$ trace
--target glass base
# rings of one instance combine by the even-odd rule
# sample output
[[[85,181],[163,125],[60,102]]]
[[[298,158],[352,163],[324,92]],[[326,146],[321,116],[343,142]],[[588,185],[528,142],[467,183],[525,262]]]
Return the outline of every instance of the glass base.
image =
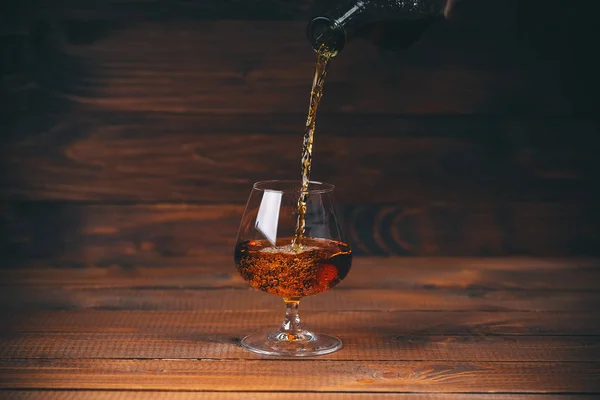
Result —
[[[249,335],[243,338],[241,342],[241,346],[246,349],[253,352],[264,355],[277,356],[304,357],[323,355],[334,352],[342,348],[342,341],[336,337],[323,334],[318,334],[303,330],[293,335],[279,331],[263,330]]]

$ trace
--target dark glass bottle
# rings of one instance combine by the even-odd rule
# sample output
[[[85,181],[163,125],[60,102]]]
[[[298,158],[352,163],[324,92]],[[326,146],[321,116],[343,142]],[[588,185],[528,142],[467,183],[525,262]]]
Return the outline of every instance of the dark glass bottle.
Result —
[[[307,26],[307,37],[314,49],[318,50],[325,46],[332,55],[338,54],[353,37],[363,36],[381,47],[397,50],[402,50],[409,47],[420,38],[423,33],[434,23],[444,20],[444,16],[448,14],[454,0],[340,0],[334,8],[325,13],[312,19]]]

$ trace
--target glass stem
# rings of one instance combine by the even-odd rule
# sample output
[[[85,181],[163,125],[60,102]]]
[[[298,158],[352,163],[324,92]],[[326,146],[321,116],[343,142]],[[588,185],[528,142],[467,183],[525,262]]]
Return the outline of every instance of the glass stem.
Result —
[[[302,329],[298,312],[299,304],[300,300],[294,299],[284,299],[286,307],[286,311],[285,318],[279,330],[279,332],[285,336],[285,340],[289,341],[304,340],[305,338],[305,331]]]

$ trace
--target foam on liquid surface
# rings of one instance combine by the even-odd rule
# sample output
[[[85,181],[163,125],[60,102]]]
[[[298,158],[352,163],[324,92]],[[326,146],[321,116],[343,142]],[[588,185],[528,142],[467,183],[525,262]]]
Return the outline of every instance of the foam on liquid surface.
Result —
[[[283,246],[263,247],[259,252],[263,253],[280,254],[289,254],[291,255],[296,254],[300,254],[309,251],[313,250],[317,250],[320,248],[316,246],[296,246],[292,244],[287,245]]]

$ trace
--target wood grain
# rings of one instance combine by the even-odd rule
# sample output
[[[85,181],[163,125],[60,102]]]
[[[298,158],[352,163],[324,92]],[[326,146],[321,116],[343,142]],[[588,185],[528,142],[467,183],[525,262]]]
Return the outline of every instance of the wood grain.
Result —
[[[199,334],[212,335],[225,334],[223,342],[233,342],[234,337],[262,327],[275,327],[281,323],[283,310],[280,301],[267,311],[249,308],[232,310],[209,310],[199,309],[191,311],[91,310],[40,310],[1,312],[5,322],[1,332],[5,339],[19,340],[20,335],[42,338],[43,333],[85,335],[119,333],[132,338],[137,334],[154,335],[158,337],[200,339]],[[600,328],[592,313],[580,311],[543,313],[498,311],[494,312],[473,311],[460,313],[449,311],[336,311],[327,309],[313,310],[303,305],[301,311],[306,324],[320,330],[329,331],[335,329],[343,336],[348,332],[369,332],[375,335],[430,336],[465,336],[469,337],[502,336],[599,336]],[[17,346],[12,350],[25,351],[29,349]]]
[[[599,293],[539,292],[529,290],[525,292],[513,291],[468,290],[388,289],[353,289],[343,290],[339,289],[314,297],[304,299],[305,307],[312,310],[328,310],[351,311],[358,310],[419,311],[553,311],[569,312],[578,310],[590,312],[600,307],[600,297]],[[281,300],[257,291],[246,289],[196,290],[187,289],[155,290],[84,290],[65,292],[55,289],[45,293],[37,294],[30,289],[21,291],[17,286],[16,290],[8,290],[6,295],[2,296],[10,308],[77,309],[94,308],[99,309],[122,310],[140,309],[145,310],[191,310],[200,308],[208,310],[236,310],[242,304],[248,309],[272,309],[280,305]]]
[[[259,1],[249,5],[243,1],[118,1],[90,1],[83,3],[71,0],[51,2],[9,0],[5,19],[0,16],[0,32],[10,43],[5,49],[0,44],[0,53],[19,60],[3,79],[4,105],[11,111],[69,110],[83,105],[115,109],[210,112],[297,112],[305,108],[312,57],[304,32],[310,2]],[[431,32],[408,52],[401,54],[380,51],[369,44],[356,41],[335,62],[335,74],[331,74],[323,110],[433,114],[437,113],[584,114],[594,116],[599,101],[591,95],[600,83],[596,73],[598,63],[588,56],[598,37],[591,19],[596,12],[591,3],[586,9],[566,6],[558,0],[520,2],[507,0],[502,8],[490,1],[464,1],[450,22]],[[248,21],[253,19],[297,19],[301,21]],[[207,19],[225,19],[229,21],[201,21]]]
[[[447,313],[421,313],[357,312],[330,312],[309,312],[304,315],[305,323],[312,329],[341,337],[344,342],[344,350],[323,358],[330,360],[350,360],[407,361],[416,360],[439,361],[568,361],[593,362],[600,357],[600,336],[590,334],[598,331],[598,326],[580,313],[574,316],[562,314],[542,315],[478,313],[466,316]],[[268,327],[276,329],[283,316],[273,311],[224,312],[208,311],[184,312],[119,312],[93,311],[85,313],[74,311],[65,312],[49,311],[44,313],[33,312],[7,318],[10,324],[1,335],[0,359],[6,359],[189,359],[256,359],[255,355],[239,348],[239,342],[244,335]],[[564,334],[566,330],[586,333],[582,335],[571,336]]]
[[[179,263],[183,260],[189,265],[204,265],[209,260],[232,258],[238,228],[244,206],[235,205],[205,206],[181,204],[122,206],[101,205],[91,206],[61,204],[15,204],[15,207],[3,207],[4,239],[2,253],[13,260],[13,266],[23,266],[25,259],[49,261],[56,266],[71,267],[120,265],[126,268],[138,265],[152,266]]]
[[[226,363],[214,360],[191,361],[187,360],[172,361],[162,360],[5,360],[0,362],[0,386],[4,388],[103,389],[123,389],[133,387],[137,389],[222,390],[294,391],[351,392],[367,390],[375,392],[508,392],[514,389],[515,379],[519,382],[520,391],[537,393],[544,392],[559,393],[563,392],[597,393],[600,389],[600,384],[597,379],[600,367],[596,364],[566,363],[500,363],[488,362],[474,363],[444,362],[398,362],[340,361],[333,365],[329,362],[311,361],[300,362],[275,360],[231,360]]]
[[[96,267],[101,268],[116,266],[126,269],[157,266],[184,267],[214,265],[215,261],[230,262],[244,205],[163,204],[111,205],[93,204],[12,202],[0,205],[0,253],[2,257],[0,268]],[[517,255],[554,256],[597,255],[600,248],[600,226],[596,222],[600,208],[594,205],[555,203],[514,203],[504,205],[488,204],[435,204],[408,206],[346,204],[339,209],[345,218],[346,233],[355,255],[454,256],[512,256]],[[573,279],[566,272],[553,271],[569,279],[554,279],[564,287]],[[588,288],[592,281],[576,274],[581,280],[576,283]],[[532,282],[546,282],[536,277]],[[501,277],[515,281],[515,277]],[[519,263],[524,260],[511,259]],[[513,269],[512,274],[520,274]],[[195,271],[180,272],[189,274]]]
[[[337,400],[372,399],[380,400],[401,399],[434,400],[537,400],[547,399],[558,400],[581,399],[589,399],[590,395],[554,395],[546,394],[542,395],[528,394],[466,394],[454,393],[450,394],[398,393],[391,394],[379,393],[288,393],[281,392],[275,393],[256,392],[246,393],[206,392],[197,393],[165,391],[95,391],[87,390],[83,392],[79,391],[67,391],[55,390],[49,391],[27,390],[12,391],[8,390],[0,392],[6,400],[70,400],[79,399],[84,393],[86,398],[92,400],[136,400],[140,399],[179,400],[201,399],[214,400],[295,400],[333,399]]]
[[[23,122],[10,129],[12,139],[0,150],[0,161],[5,169],[0,178],[3,185],[2,200],[58,200],[127,202],[180,202],[245,203],[252,183],[259,180],[276,179],[297,179],[303,117],[299,114],[260,117],[239,115],[225,117],[156,115],[105,112]],[[331,117],[324,116],[322,134],[317,137],[312,178],[336,184],[339,198],[345,203],[362,204],[384,203],[400,206],[460,204],[503,204],[507,202],[564,202],[568,204],[594,204],[598,179],[594,162],[599,143],[590,139],[600,130],[600,124],[593,120],[552,119],[545,122],[537,120],[446,118]],[[577,209],[563,207],[566,213],[576,213]],[[567,144],[559,138],[570,134],[570,140]]]
[[[439,361],[487,361],[538,362],[542,361],[559,362],[595,362],[600,355],[600,341],[598,337],[513,337],[476,335],[456,337],[447,335],[422,337],[382,337],[371,332],[347,332],[332,328],[325,332],[341,337],[344,342],[344,351],[325,358],[340,361],[364,360],[395,361],[416,360]],[[243,336],[267,325],[249,330],[208,335],[200,331],[188,338],[156,336],[141,333],[134,338],[129,335],[102,334],[50,333],[25,336],[18,339],[5,339],[1,353],[3,359],[92,359],[97,360],[114,358],[123,359],[208,359],[231,360],[256,358],[237,344]],[[272,323],[272,330],[276,330],[278,324]],[[366,338],[365,333],[370,333],[372,337]]]
[[[336,290],[357,289],[442,290],[462,292],[474,297],[494,291],[571,292],[595,292],[600,286],[598,259],[572,258],[533,258],[521,257],[489,258],[357,257],[353,262],[352,272]],[[193,258],[176,258],[145,263],[89,266],[68,269],[52,267],[50,262],[34,261],[17,269],[0,269],[0,283],[3,289],[2,293],[29,289],[41,297],[45,291],[61,290],[65,296],[77,292],[126,289],[149,290],[176,290],[191,289],[244,288],[248,287],[236,271],[230,253],[221,256],[214,255],[199,262]],[[34,294],[33,300],[39,298]]]
[[[132,19],[120,24],[93,24],[97,18],[67,17],[54,19],[39,33],[40,28],[32,29],[30,35],[36,36],[41,45],[26,76],[36,85],[27,89],[31,110],[84,108],[154,112],[249,113],[298,112],[306,108],[314,60],[314,55],[304,35],[306,22],[234,21],[186,21],[185,18],[155,22]],[[568,61],[563,53],[553,53],[553,59],[540,60],[535,52],[540,46],[533,40],[523,41],[524,34],[536,29],[532,23],[519,25],[514,16],[498,11],[498,17],[491,18],[497,13],[474,14],[467,22],[447,24],[431,32],[407,53],[382,52],[365,41],[355,41],[333,64],[326,88],[326,97],[322,104],[322,112],[433,114],[591,114],[593,104],[577,109],[571,104],[584,94],[577,92],[566,95],[555,82],[562,78],[579,90],[581,83],[560,68]],[[594,84],[594,74],[586,73],[588,84]],[[566,40],[558,34],[549,39]]]
[[[343,310],[413,310],[546,311],[579,311],[594,310],[600,300],[597,293],[598,276],[597,260],[584,260],[488,259],[445,259],[357,258],[351,274],[338,288],[322,295],[307,298],[303,303],[312,309]],[[232,260],[216,258],[199,265],[178,266],[162,268],[141,268],[137,266],[62,270],[58,269],[6,270],[0,276],[5,284],[0,296],[3,307],[15,309],[141,309],[150,310],[237,309],[242,305],[248,309],[262,309],[271,310],[280,305],[279,299],[253,290],[237,275]]]
[[[282,300],[250,290],[236,273],[230,255],[237,225],[250,185],[258,179],[295,178],[299,144],[314,58],[303,35],[311,1],[197,1],[95,0],[86,2],[27,0],[0,5],[0,202],[0,389],[1,399],[146,398],[281,399],[344,398],[490,399],[593,398],[600,394],[599,260],[503,258],[456,259],[358,258],[348,279],[336,290],[302,301],[302,317],[309,327],[340,336],[346,345],[340,352],[312,360],[263,359],[239,348],[241,335],[281,322]],[[588,56],[598,40],[592,6],[568,8],[562,1],[508,1],[498,7],[489,0],[457,14],[452,22],[431,31],[410,51],[397,55],[357,40],[332,63],[320,116],[313,178],[336,183],[356,255],[597,255],[600,248],[598,170],[598,61]]]
[[[83,27],[76,37],[69,36],[69,26],[59,22],[49,25],[39,56],[45,68],[29,75],[40,88],[30,91],[33,105],[41,89],[50,92],[56,100],[66,100],[66,104],[113,110],[168,112],[201,112],[220,113],[229,111],[266,113],[277,112],[298,112],[306,107],[315,55],[304,36],[306,22],[253,22],[217,21],[199,23],[180,21],[175,23],[130,22],[123,27],[101,29],[99,35],[97,26]],[[442,57],[451,59],[452,51],[445,47],[427,51],[428,57],[415,51],[413,63],[399,56],[378,57],[375,47],[365,43],[357,43],[341,57],[328,82],[328,100],[323,102],[323,111],[330,111],[442,113],[468,111],[492,112],[498,102],[491,98],[516,94],[528,97],[524,73],[509,65],[502,69],[490,64],[487,73],[473,67],[454,68],[450,65],[444,72],[434,68],[430,60]],[[391,81],[413,96],[401,96],[389,86]],[[457,88],[469,96],[455,96],[453,102],[443,101]],[[565,109],[559,97],[551,107]],[[361,96],[367,88],[378,96]],[[79,37],[90,38],[79,43]]]
[[[177,280],[186,281],[185,276],[166,281],[175,291],[151,286],[169,275],[166,270],[152,268],[145,270],[153,274],[139,281],[147,288],[117,290],[113,297],[119,302],[143,309],[150,303],[175,305],[175,309],[156,311],[95,309],[90,290],[109,291],[135,281],[136,273],[103,269],[66,270],[63,280],[57,277],[46,280],[43,275],[23,279],[13,294],[5,283],[0,333],[0,384],[3,388],[86,389],[206,390],[243,391],[311,390],[321,392],[386,392],[477,393],[493,391],[527,393],[597,393],[600,324],[595,316],[597,292],[540,290],[487,291],[481,288],[465,297],[478,304],[494,302],[503,308],[492,312],[386,311],[334,311],[340,307],[377,306],[384,310],[400,303],[419,307],[414,288],[403,290],[402,280],[390,280],[387,285],[400,285],[394,289],[358,289],[336,290],[303,301],[303,320],[312,328],[341,336],[346,346],[342,351],[309,362],[263,359],[240,349],[238,344],[242,335],[262,327],[276,326],[281,317],[281,300],[252,291],[226,288],[188,290],[177,287]],[[573,273],[595,271],[595,260],[511,259],[398,259],[397,266],[415,270],[406,277],[407,282],[439,276],[439,284],[447,288],[423,287],[417,291],[435,293],[426,303],[453,307],[463,301],[458,287],[471,285],[462,279],[485,271],[504,273],[512,271],[541,276],[572,269]],[[40,294],[51,288],[50,300],[68,292],[76,304],[86,304],[82,310],[43,310],[44,299],[30,310],[10,309],[10,300],[28,296],[27,287]],[[387,268],[393,268],[394,259],[364,258],[363,270],[378,276],[370,285],[385,281]],[[288,382],[286,368],[302,371],[300,381]],[[535,312],[504,311],[511,307],[541,307]],[[572,308],[565,312],[539,312],[555,305]],[[105,280],[106,289],[94,288],[94,276]],[[205,275],[219,271],[218,265],[201,267]],[[181,301],[181,293],[195,297],[198,303]],[[205,362],[219,362],[209,367]],[[307,376],[304,367],[311,371]]]

